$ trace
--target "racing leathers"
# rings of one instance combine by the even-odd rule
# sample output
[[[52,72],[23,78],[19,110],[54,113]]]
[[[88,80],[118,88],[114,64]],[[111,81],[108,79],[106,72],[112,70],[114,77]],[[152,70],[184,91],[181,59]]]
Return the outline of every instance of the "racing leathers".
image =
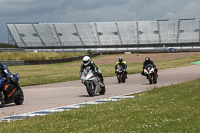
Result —
[[[126,71],[127,67],[126,61],[118,61],[115,66],[115,74],[117,72],[117,68],[120,64],[122,66],[125,72],[125,75],[127,79],[127,73],[129,72]]]
[[[81,67],[80,72],[80,76],[81,76],[83,71],[84,71],[85,68],[88,68],[93,71],[93,73],[97,75],[100,79],[102,84],[104,85],[104,81],[102,73],[100,69],[96,66],[94,62],[90,61],[91,62],[87,65],[82,64]]]
[[[12,82],[15,86],[16,84],[17,88],[20,88],[19,84],[16,80],[15,82],[15,79],[12,74],[9,70],[7,66],[3,64],[0,63],[0,78],[4,78],[6,81],[7,82]]]

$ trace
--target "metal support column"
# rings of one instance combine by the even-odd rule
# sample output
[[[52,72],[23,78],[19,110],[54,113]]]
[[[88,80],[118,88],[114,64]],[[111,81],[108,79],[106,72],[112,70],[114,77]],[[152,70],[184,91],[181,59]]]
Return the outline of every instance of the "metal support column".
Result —
[[[79,32],[75,23],[74,22],[74,26],[76,30],[76,31],[78,34],[78,36],[83,46],[85,46]]]
[[[27,47],[24,41],[21,37],[19,32],[15,24],[14,25],[14,26],[19,36],[25,47]]]
[[[177,38],[176,43],[179,43],[179,36],[180,32],[179,34],[180,26],[180,20],[178,20],[177,35]]]
[[[123,44],[120,32],[118,26],[118,25],[119,24],[115,23],[117,30],[119,38],[121,45],[123,45]]]
[[[98,32],[97,28],[97,24],[95,22],[95,26],[97,37],[99,45],[101,45],[101,43]]]
[[[44,42],[37,31],[33,23],[32,25],[36,33],[44,46],[45,48],[46,46]]]
[[[140,42],[139,41],[139,35],[138,31],[139,33],[138,28],[138,22],[136,22],[136,28],[137,32],[136,30],[137,36],[137,44],[138,46]]]
[[[159,41],[160,45],[162,43],[161,38],[160,25],[158,20],[157,23],[158,31]]]
[[[63,46],[61,41],[59,37],[58,38],[58,34],[55,24],[53,24],[54,29],[58,40],[61,47],[62,46]]]
[[[200,19],[199,22],[199,31],[198,29],[199,33],[199,44],[200,42]]]

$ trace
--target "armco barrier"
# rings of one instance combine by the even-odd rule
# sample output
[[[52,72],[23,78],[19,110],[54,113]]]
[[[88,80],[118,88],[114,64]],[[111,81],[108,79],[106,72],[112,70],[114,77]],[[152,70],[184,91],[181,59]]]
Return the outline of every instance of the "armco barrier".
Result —
[[[63,59],[49,60],[26,60],[24,61],[24,65],[35,65],[46,64],[50,64],[61,63],[74,61],[79,60],[83,60],[81,59],[85,56],[80,56],[76,57],[72,57]],[[101,54],[96,53],[98,54],[93,54],[87,56],[93,57],[95,57]]]
[[[1,63],[7,65],[7,66],[11,66],[24,65],[24,61],[23,60],[19,61],[8,60],[4,61],[6,60],[2,61],[0,61]]]

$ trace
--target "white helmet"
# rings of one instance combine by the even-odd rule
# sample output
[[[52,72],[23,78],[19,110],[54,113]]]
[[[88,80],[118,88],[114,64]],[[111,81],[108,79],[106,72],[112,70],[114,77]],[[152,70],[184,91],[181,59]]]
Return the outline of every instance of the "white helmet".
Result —
[[[84,56],[83,59],[83,63],[86,67],[91,61],[90,60],[90,57],[88,56]]]

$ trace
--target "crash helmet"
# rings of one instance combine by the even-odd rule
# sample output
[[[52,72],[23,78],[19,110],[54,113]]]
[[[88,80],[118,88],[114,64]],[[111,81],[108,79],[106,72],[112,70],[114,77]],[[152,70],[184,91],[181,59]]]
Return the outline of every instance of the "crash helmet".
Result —
[[[149,59],[151,58],[147,57],[146,56],[145,61],[149,62],[151,60]]]
[[[86,67],[91,61],[90,60],[90,57],[88,56],[84,56],[83,59],[83,63]]]
[[[119,62],[122,62],[124,60],[122,59],[124,58],[120,57],[118,58]]]

